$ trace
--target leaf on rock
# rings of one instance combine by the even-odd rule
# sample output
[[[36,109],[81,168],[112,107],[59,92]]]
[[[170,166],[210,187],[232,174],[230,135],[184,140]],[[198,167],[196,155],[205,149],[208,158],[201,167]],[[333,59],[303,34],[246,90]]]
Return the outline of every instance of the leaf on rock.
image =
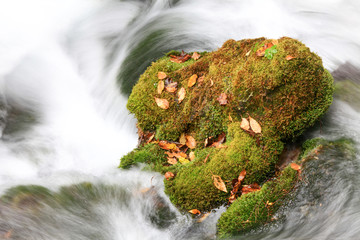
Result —
[[[191,162],[192,161],[195,159],[195,154],[192,150],[189,154],[189,158]]]
[[[168,157],[167,159],[169,160],[167,162],[172,165],[177,164],[177,162],[176,158],[172,157]]]
[[[196,146],[196,141],[192,136],[188,135],[186,137],[186,147],[187,145],[190,149],[194,149]]]
[[[197,78],[198,78],[197,74],[194,74],[189,78],[188,83],[188,87],[191,87],[195,85],[196,83]]]
[[[290,165],[292,169],[296,170],[297,171],[301,169],[301,166],[295,163],[291,163]]]
[[[188,212],[194,214],[201,214],[201,212],[197,209],[191,209],[193,210],[189,210]]]
[[[256,120],[249,116],[249,120],[251,129],[256,133],[261,133],[261,127],[260,125]]]
[[[266,49],[270,48],[275,44],[271,43],[266,43],[268,44],[265,44],[256,51],[256,55],[259,56],[264,56],[265,54]]]
[[[242,120],[240,126],[243,130],[248,131],[250,130],[250,125],[249,121],[245,118],[242,118]]]
[[[197,223],[200,223],[204,221],[210,214],[211,213],[207,213],[205,214],[201,217],[201,218],[197,220]]]
[[[174,173],[170,172],[166,172],[164,175],[165,179],[168,180],[169,180],[169,179],[174,177]]]
[[[183,157],[180,157],[179,160],[180,163],[185,164],[189,163],[190,161],[187,159]]]
[[[164,72],[158,72],[158,79],[161,80],[166,78],[167,76],[168,75]]]
[[[178,97],[178,103],[181,103],[184,99],[186,95],[186,91],[184,87],[180,87],[182,88],[178,91],[177,95]]]
[[[222,105],[226,105],[228,103],[227,96],[225,93],[221,93],[219,97],[217,99],[221,106]]]
[[[158,107],[162,108],[163,109],[168,109],[169,107],[169,103],[167,99],[156,98],[155,96],[156,105],[157,103]]]
[[[225,184],[221,178],[220,176],[216,175],[212,175],[213,183],[216,188],[222,191],[227,193],[226,185]]]
[[[289,61],[290,60],[294,58],[296,58],[290,55],[288,55],[284,58]]]
[[[191,58],[195,60],[198,60],[201,56],[199,53],[195,52],[194,52]]]
[[[246,173],[246,170],[244,170],[242,171],[241,172],[239,175],[238,180],[240,182],[242,182],[245,177]]]
[[[164,88],[164,81],[162,80],[158,82],[157,89],[157,93],[160,94],[161,94]]]
[[[177,89],[177,87],[178,83],[176,82],[175,82],[168,84],[165,88],[165,90],[172,93],[176,91]]]
[[[179,56],[174,55],[170,55],[171,58],[170,59],[171,62],[180,63],[182,63],[186,61],[191,58],[191,56],[187,54],[183,51],[182,52]]]

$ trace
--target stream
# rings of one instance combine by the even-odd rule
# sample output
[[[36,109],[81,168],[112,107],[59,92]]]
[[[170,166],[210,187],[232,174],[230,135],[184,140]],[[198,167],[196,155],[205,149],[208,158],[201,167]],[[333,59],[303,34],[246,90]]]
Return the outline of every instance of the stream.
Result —
[[[323,64],[343,87],[336,92],[333,104],[320,122],[305,133],[304,138],[322,137],[328,140],[351,139],[357,149],[360,142],[360,46],[360,2],[356,0],[252,0],[128,0],[1,0],[0,5],[0,194],[12,195],[10,190],[17,186],[25,186],[16,201],[18,208],[0,205],[0,239],[53,240],[192,239],[216,239],[216,223],[225,207],[214,210],[203,222],[197,223],[190,215],[179,212],[170,202],[164,191],[163,176],[158,173],[133,168],[129,170],[118,170],[119,159],[137,146],[136,120],[126,109],[127,98],[139,76],[151,63],[172,49],[188,51],[214,51],[228,39],[293,37],[300,40],[323,59]],[[281,209],[282,220],[253,232],[235,237],[234,239],[359,239],[360,229],[360,154],[345,154],[332,150],[323,155],[304,169],[310,180],[300,187],[291,205]],[[37,191],[46,201],[39,202],[26,196],[26,191]]]

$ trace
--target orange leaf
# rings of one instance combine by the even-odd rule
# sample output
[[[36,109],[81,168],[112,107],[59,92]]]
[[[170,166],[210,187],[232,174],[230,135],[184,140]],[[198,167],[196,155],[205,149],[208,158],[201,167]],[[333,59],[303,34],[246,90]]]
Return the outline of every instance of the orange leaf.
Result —
[[[183,51],[182,52],[179,56],[171,55],[169,56],[171,57],[170,61],[173,62],[178,63],[182,63],[186,61],[191,58],[191,56],[187,54]]]
[[[150,136],[146,142],[146,144],[150,143],[153,139],[155,137],[155,133],[154,133],[151,135]]]
[[[199,223],[203,222],[210,214],[211,213],[207,213],[205,214],[199,219],[196,221]]]
[[[290,60],[294,58],[296,58],[290,55],[287,55],[285,59],[289,61]]]
[[[216,99],[219,101],[220,105],[226,105],[228,103],[227,99],[227,95],[225,93],[221,93],[219,97]]]
[[[204,160],[204,163],[206,163],[209,157],[210,153],[209,153]]]
[[[164,175],[165,179],[168,180],[169,180],[169,179],[174,177],[174,174],[171,172],[166,172]]]
[[[185,97],[186,93],[186,91],[184,87],[180,87],[182,88],[178,91],[177,95],[178,97],[178,103],[181,103]]]
[[[166,78],[167,77],[166,73],[162,72],[158,72],[158,79],[161,80]]]
[[[290,165],[292,169],[296,170],[297,171],[301,169],[301,166],[295,163],[291,163]]]
[[[192,150],[189,154],[189,158],[191,162],[192,161],[195,159],[195,154]]]
[[[168,143],[167,141],[161,140],[158,144],[160,147],[161,148],[165,150],[172,150],[179,151],[179,150],[176,145],[175,143]]]
[[[167,109],[169,108],[169,104],[168,100],[164,99],[158,98],[155,97],[156,104],[161,108],[163,109]]]
[[[228,117],[230,122],[233,122],[233,120],[230,114],[229,113],[229,117]]]
[[[192,59],[197,60],[199,59],[201,55],[199,54],[200,53],[194,52],[192,56]]]
[[[244,170],[242,171],[241,172],[239,175],[238,180],[240,182],[242,182],[245,177],[246,173],[246,170]]]
[[[167,159],[169,160],[167,162],[172,165],[177,164],[177,162],[176,158],[172,157],[168,157]]]
[[[186,147],[187,145],[190,149],[194,149],[196,146],[196,142],[194,138],[192,136],[188,135],[186,137]]]
[[[261,133],[261,127],[259,123],[254,119],[249,116],[249,120],[251,128],[255,133]]]
[[[273,43],[266,43],[268,44],[264,44],[264,46],[263,46],[256,51],[256,55],[259,56],[264,56],[265,54],[266,49],[271,48],[273,45]]]
[[[189,213],[196,214],[201,214],[201,212],[200,211],[196,209],[191,209],[193,210],[188,211]]]
[[[255,192],[261,190],[260,186],[256,184],[253,184],[249,185],[244,185],[242,189],[242,193],[243,195],[251,192]]]
[[[160,94],[161,94],[164,88],[164,81],[160,80],[162,81],[159,81],[157,88],[157,93]]]
[[[195,74],[191,76],[188,81],[188,87],[191,87],[195,85],[196,83],[197,78],[198,78],[197,74]]]
[[[212,175],[213,183],[216,188],[222,191],[227,193],[226,185],[225,184],[221,178],[220,176],[216,175]]]
[[[242,118],[241,125],[240,126],[243,130],[247,131],[250,130],[250,126],[249,122],[246,118]]]
[[[166,91],[167,91],[172,93],[176,91],[177,89],[177,87],[178,83],[176,82],[174,82],[169,84],[165,87]]]

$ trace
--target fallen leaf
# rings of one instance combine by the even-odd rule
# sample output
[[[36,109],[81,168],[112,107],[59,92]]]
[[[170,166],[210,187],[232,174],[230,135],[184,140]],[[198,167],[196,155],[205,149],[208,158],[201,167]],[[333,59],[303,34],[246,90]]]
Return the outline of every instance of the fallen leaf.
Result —
[[[247,131],[250,130],[250,126],[249,122],[246,118],[242,118],[242,120],[240,126],[243,130]]]
[[[203,82],[205,77],[206,76],[202,76],[198,78],[197,81],[199,82]]]
[[[175,143],[170,143],[166,141],[162,140],[157,144],[161,147],[159,148],[161,148],[165,150],[170,150],[179,151],[179,150]]]
[[[186,143],[186,138],[185,133],[182,133],[180,136],[179,140],[180,144],[185,145]]]
[[[212,79],[210,79],[210,87],[213,86],[214,83]]]
[[[169,108],[169,104],[168,100],[164,99],[158,98],[155,97],[156,104],[161,108],[163,109],[167,109]]]
[[[186,91],[184,87],[180,87],[182,88],[178,91],[177,95],[178,97],[178,103],[180,103],[184,100],[186,93]]]
[[[206,138],[204,142],[204,146],[205,148],[208,144],[209,138]]]
[[[169,160],[167,162],[172,165],[177,164],[177,162],[176,158],[172,157],[168,157],[167,159]]]
[[[226,185],[225,184],[221,178],[220,176],[216,175],[212,175],[213,183],[216,188],[222,191],[227,193]]]
[[[296,58],[290,55],[287,55],[285,59],[289,61],[290,60],[294,58]]]
[[[200,223],[204,221],[210,214],[211,213],[207,213],[205,214],[201,217],[201,218],[197,220],[197,223]]]
[[[251,50],[249,50],[245,55],[245,56],[249,56],[251,52]]]
[[[218,147],[223,143],[224,143],[226,136],[226,135],[224,132],[222,133],[218,136],[217,141],[216,140],[213,144],[212,142],[211,148],[212,147],[220,148]]]
[[[172,93],[176,91],[177,89],[177,87],[178,83],[176,82],[175,82],[168,84],[165,88],[165,90]]]
[[[265,44],[256,51],[256,55],[259,56],[264,56],[265,54],[266,49],[270,48],[275,44],[271,43],[266,43],[268,44]]]
[[[201,214],[201,212],[197,209],[191,209],[193,210],[189,210],[188,212],[194,214]]]
[[[146,142],[146,144],[150,143],[153,139],[155,135],[155,133],[153,133],[148,139]]]
[[[249,116],[249,120],[251,129],[256,133],[261,133],[261,127],[259,123],[254,119]]]
[[[275,203],[267,201],[266,204],[267,206],[271,206]]]
[[[198,60],[201,56],[199,53],[195,52],[194,52],[191,58],[195,60]]]
[[[297,171],[301,169],[301,166],[295,163],[291,163],[290,165],[292,169],[296,170]]]
[[[219,97],[216,99],[219,101],[220,105],[226,105],[228,103],[227,99],[227,95],[225,93],[221,93]]]
[[[237,198],[235,193],[232,193],[228,200],[229,200],[229,202],[230,204],[234,202]]]
[[[174,174],[171,172],[166,172],[164,175],[164,178],[165,176],[166,180],[170,180],[169,179],[174,177]]]
[[[188,135],[186,137],[186,147],[187,145],[190,149],[194,149],[196,146],[196,141],[192,136]]]
[[[168,75],[164,72],[158,72],[158,79],[161,80],[166,78],[167,76]]]
[[[189,78],[188,83],[188,87],[191,87],[195,85],[196,83],[197,78],[198,78],[197,74],[194,74]]]
[[[255,192],[261,190],[260,186],[256,184],[253,184],[249,185],[244,185],[242,188],[242,193],[243,195],[251,192]]]
[[[233,122],[233,120],[231,116],[230,115],[229,113],[229,121],[232,122]]]
[[[191,58],[191,56],[187,54],[183,51],[182,52],[179,56],[171,55],[169,56],[171,57],[170,60],[172,62],[178,63],[182,63],[186,61]]]
[[[246,173],[246,170],[244,170],[240,172],[238,179],[239,182],[242,182],[245,177]]]
[[[277,45],[278,43],[278,39],[272,39],[272,41],[271,41],[273,45]]]
[[[160,94],[161,94],[164,88],[164,80],[163,82],[162,80],[158,82],[157,89],[157,93]]]
[[[209,157],[210,153],[209,153],[204,160],[204,163],[206,163]]]
[[[189,154],[189,158],[191,162],[192,161],[195,159],[195,154],[192,150]]]
[[[179,160],[180,163],[185,164],[189,163],[190,161],[187,159],[183,157],[180,157]]]

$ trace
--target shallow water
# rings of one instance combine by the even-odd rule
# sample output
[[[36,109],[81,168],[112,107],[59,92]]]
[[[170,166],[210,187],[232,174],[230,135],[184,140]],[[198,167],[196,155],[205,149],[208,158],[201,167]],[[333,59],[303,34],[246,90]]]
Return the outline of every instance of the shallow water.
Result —
[[[359,83],[360,53],[360,18],[357,13],[360,3],[355,0],[307,1],[259,0],[253,1],[187,0],[121,1],[78,0],[74,1],[14,0],[0,3],[0,192],[4,193],[9,187],[32,184],[47,187],[54,193],[48,202],[41,202],[45,207],[34,213],[1,208],[0,235],[12,230],[12,239],[213,239],[216,232],[216,220],[224,209],[211,214],[202,224],[194,223],[190,216],[180,214],[170,203],[163,191],[162,176],[156,173],[142,172],[137,169],[126,171],[118,170],[119,158],[137,145],[135,121],[125,108],[127,95],[138,77],[152,61],[172,49],[191,51],[210,51],[218,48],[225,40],[261,37],[275,38],[287,36],[299,39],[322,57],[325,67],[332,71],[344,69],[338,81],[348,79],[354,83]],[[357,239],[360,229],[357,225],[360,218],[359,189],[359,155],[351,157],[333,152],[318,161],[317,172],[311,174],[323,176],[300,189],[291,209],[283,209],[285,220],[246,236],[238,236],[237,239]],[[349,99],[349,91],[343,89],[338,93],[333,105],[320,124],[310,130],[305,137],[322,137],[332,140],[344,137],[352,139],[358,144],[360,140],[360,103]],[[57,202],[62,187],[89,181],[95,190],[95,197],[84,203],[80,198],[69,207]],[[345,68],[351,64],[354,68]]]

